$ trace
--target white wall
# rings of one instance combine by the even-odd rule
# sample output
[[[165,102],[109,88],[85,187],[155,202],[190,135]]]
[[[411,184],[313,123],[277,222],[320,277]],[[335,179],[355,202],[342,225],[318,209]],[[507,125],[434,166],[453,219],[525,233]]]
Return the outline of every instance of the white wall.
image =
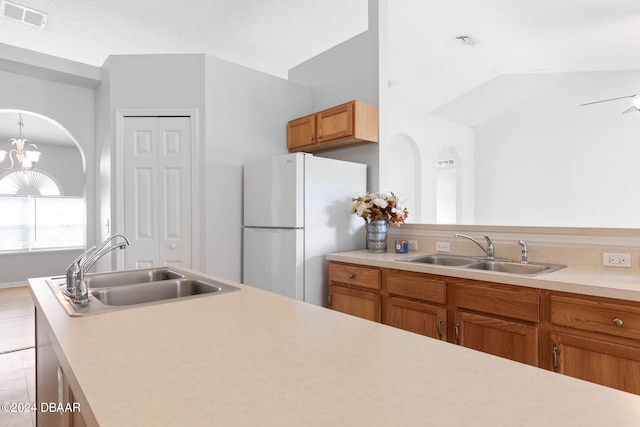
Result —
[[[49,117],[64,127],[75,137],[84,153],[86,174],[87,220],[87,229],[92,230],[95,226],[94,208],[95,198],[93,190],[95,183],[95,176],[90,172],[95,170],[94,155],[94,94],[92,89],[42,79],[4,71],[0,71],[0,109],[16,109],[34,112]],[[3,273],[2,283],[23,281],[29,277],[63,274],[70,261],[77,255],[77,251],[62,251],[58,253],[48,252],[40,254],[0,254],[0,269]],[[45,143],[39,143],[44,147]],[[88,236],[90,242],[92,237]]]
[[[249,160],[287,153],[287,121],[307,113],[311,100],[311,92],[309,88],[266,74],[211,57],[206,57],[206,108],[204,120],[206,129],[206,150],[204,170],[206,189],[204,209],[206,218],[204,234],[206,259],[203,264],[204,271],[237,281],[241,281],[242,263],[242,165]]]
[[[366,103],[380,107],[379,90],[380,83],[379,44],[379,3],[386,5],[386,0],[369,0],[369,27],[367,31],[348,40],[308,60],[289,70],[289,80],[312,88],[312,102],[308,110],[301,115],[308,114],[356,99]],[[378,190],[380,179],[379,152],[380,144],[368,144],[366,145],[317,154],[320,156],[367,164],[367,181],[369,190]],[[384,143],[384,127],[381,132],[381,143]],[[381,111],[381,121],[383,116]]]
[[[61,188],[62,195],[82,197],[84,194],[84,183],[83,162],[81,154],[77,147],[73,146],[47,145],[45,141],[37,141],[38,150],[42,153],[39,161],[33,170],[42,172],[52,177]]]
[[[640,82],[640,71],[620,72],[566,73],[562,74],[514,76],[504,90],[516,94],[519,87],[537,87],[534,92],[476,126],[476,224],[640,228],[640,199],[638,193],[640,178],[640,113],[620,114],[632,104],[630,99],[583,107],[578,107],[581,103],[636,93]]]
[[[115,119],[117,110],[138,111],[142,114],[152,111],[156,113],[163,110],[195,110],[199,116],[203,114],[205,101],[204,88],[205,83],[204,74],[205,56],[200,54],[172,55],[111,55],[102,67],[102,82],[96,91],[96,112],[97,116],[96,135],[98,159],[99,193],[97,210],[98,214],[100,240],[115,232],[122,232],[124,228],[116,210],[116,202],[118,197],[116,185],[116,164],[117,160],[115,152],[116,126]],[[107,270],[116,265],[106,258],[96,265],[96,269]],[[204,140],[204,126],[200,119],[198,129],[193,137],[200,141]],[[200,222],[194,225],[202,229],[204,215],[200,214]],[[202,189],[199,194],[193,196],[200,201],[205,193]],[[108,234],[105,225],[108,220],[111,225]],[[204,248],[196,252],[204,257]],[[199,159],[203,159],[203,152],[196,154]]]
[[[392,141],[395,136],[400,135],[414,143],[414,151],[419,161],[419,166],[421,170],[420,181],[403,189],[389,188],[389,190],[400,193],[409,191],[414,186],[420,193],[419,222],[426,223],[436,223],[436,164],[443,149],[450,147],[456,150],[460,156],[459,179],[461,186],[458,197],[460,213],[464,219],[468,221],[473,219],[474,177],[474,134],[472,129],[440,118],[398,101],[391,99],[388,109],[388,131]],[[390,165],[390,182],[400,186],[404,169],[413,167],[406,157],[398,159],[402,152],[395,152],[392,143],[387,160]],[[414,218],[409,222],[416,222]]]
[[[115,218],[115,205],[105,209],[105,204],[113,204],[115,174],[113,152],[115,124],[113,118],[117,109],[136,110],[193,109],[197,112],[199,151],[196,156],[201,177],[198,181],[199,190],[195,196],[199,204],[199,249],[193,264],[202,271],[237,281],[241,281],[242,251],[242,165],[249,159],[286,153],[286,124],[288,120],[305,114],[311,103],[310,89],[291,82],[205,55],[189,55],[141,55],[111,56],[103,66],[105,87],[98,89],[98,109],[100,116],[98,141],[104,144],[99,150],[106,158],[113,159],[112,163],[101,161],[100,179],[105,183],[102,192],[100,213]],[[103,196],[109,191],[113,192],[109,197]],[[108,218],[101,218],[102,224]]]

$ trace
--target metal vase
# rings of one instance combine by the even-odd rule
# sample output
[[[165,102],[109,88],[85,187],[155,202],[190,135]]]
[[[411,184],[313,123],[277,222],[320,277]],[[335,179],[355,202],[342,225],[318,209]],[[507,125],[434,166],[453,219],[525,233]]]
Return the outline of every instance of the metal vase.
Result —
[[[381,253],[387,253],[388,228],[389,224],[387,220],[374,220],[366,223],[366,230],[367,248],[368,252]]]

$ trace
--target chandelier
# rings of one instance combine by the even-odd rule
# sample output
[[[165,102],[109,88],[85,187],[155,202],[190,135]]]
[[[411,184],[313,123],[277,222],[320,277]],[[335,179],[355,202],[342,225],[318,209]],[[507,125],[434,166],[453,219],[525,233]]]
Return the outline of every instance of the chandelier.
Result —
[[[0,166],[0,169],[9,170],[13,168],[15,164],[14,157],[14,153],[17,160],[21,165],[24,172],[30,171],[38,161],[41,153],[39,151],[29,150],[32,148],[37,149],[36,145],[31,143],[27,144],[28,140],[22,138],[22,129],[24,125],[22,119],[21,114],[19,114],[19,120],[18,124],[19,128],[19,138],[13,138],[8,141],[15,147],[9,151],[0,150],[0,164],[2,164],[7,156],[12,164],[8,167],[4,167]]]

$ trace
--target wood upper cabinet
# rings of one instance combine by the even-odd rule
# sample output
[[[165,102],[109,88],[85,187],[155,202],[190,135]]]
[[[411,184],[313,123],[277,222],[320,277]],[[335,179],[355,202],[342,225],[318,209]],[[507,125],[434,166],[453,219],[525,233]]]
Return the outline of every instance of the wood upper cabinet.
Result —
[[[298,151],[306,147],[313,146],[316,142],[316,120],[315,115],[310,115],[288,122],[288,148],[290,152],[294,151]]]
[[[350,102],[290,121],[288,125],[288,148],[290,152],[300,151],[313,152],[326,151],[339,148],[367,143],[378,142],[378,108],[355,100]]]
[[[379,269],[348,264],[329,262],[329,308],[338,311],[377,322],[381,322],[381,297],[380,293],[381,285],[381,274]]]
[[[451,317],[450,326],[453,330],[452,338],[454,343],[480,351],[538,367],[539,357],[539,340],[540,298],[536,289],[474,281],[465,281],[451,285]]]
[[[557,372],[592,382],[633,393],[640,394],[640,317],[640,304],[631,302],[565,294],[552,294],[550,298],[551,342],[551,369]]]
[[[446,282],[440,278],[419,273],[415,273],[398,270],[385,270],[383,272],[383,288],[387,292],[384,298],[383,320],[385,324],[441,340],[447,340]]]

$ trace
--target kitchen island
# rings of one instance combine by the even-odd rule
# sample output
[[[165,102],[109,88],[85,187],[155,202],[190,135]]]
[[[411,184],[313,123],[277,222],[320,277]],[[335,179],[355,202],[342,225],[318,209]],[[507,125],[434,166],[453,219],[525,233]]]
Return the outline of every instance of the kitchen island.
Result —
[[[307,426],[365,425],[504,426],[567,426],[640,425],[640,397],[453,345],[232,282],[216,279],[240,287],[240,291],[80,317],[69,317],[43,278],[28,280],[38,313],[46,322],[48,331],[39,328],[37,334],[46,333],[88,425],[111,426],[169,425],[184,426],[242,425]]]

